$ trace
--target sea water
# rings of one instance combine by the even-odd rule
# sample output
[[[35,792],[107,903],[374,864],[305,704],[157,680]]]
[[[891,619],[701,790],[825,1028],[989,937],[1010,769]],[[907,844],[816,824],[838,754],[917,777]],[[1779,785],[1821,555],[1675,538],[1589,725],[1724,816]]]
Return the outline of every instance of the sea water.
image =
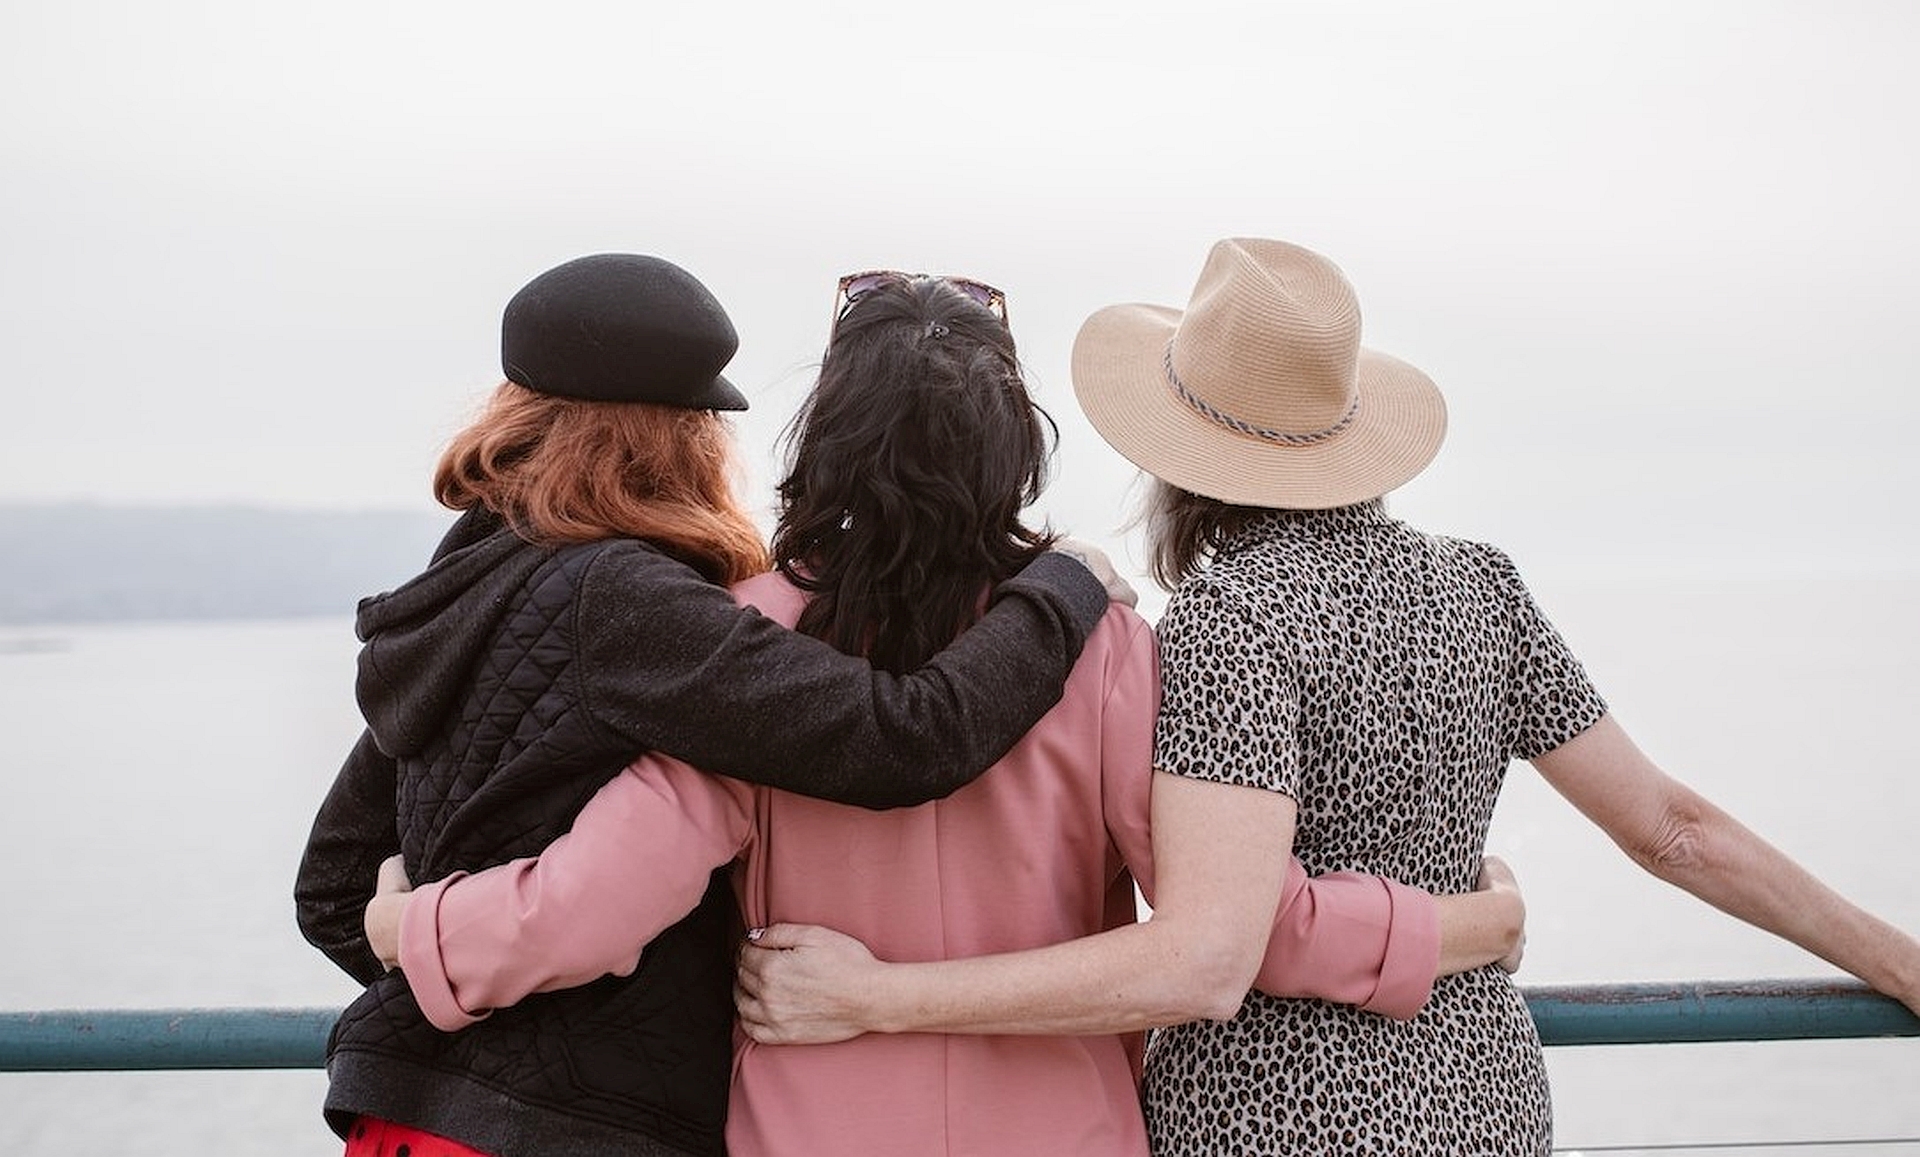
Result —
[[[0,804],[0,1006],[8,1009],[345,1004],[355,988],[301,940],[292,922],[291,880],[312,813],[359,728],[350,693],[355,642],[345,618],[270,622],[0,628],[0,733],[7,741]],[[1535,591],[1644,750],[1853,898],[1908,929],[1920,929],[1920,743],[1912,723],[1920,697],[1920,578],[1535,577]],[[1559,1146],[1576,1151],[1628,1144],[1920,1137],[1920,1040],[1550,1049]],[[1835,970],[1644,875],[1523,765],[1515,766],[1496,819],[1493,846],[1514,865],[1530,903],[1525,984],[1827,976]],[[340,1151],[317,1115],[324,1075],[304,1072],[0,1074],[0,1151],[12,1155],[253,1153],[316,1157]]]

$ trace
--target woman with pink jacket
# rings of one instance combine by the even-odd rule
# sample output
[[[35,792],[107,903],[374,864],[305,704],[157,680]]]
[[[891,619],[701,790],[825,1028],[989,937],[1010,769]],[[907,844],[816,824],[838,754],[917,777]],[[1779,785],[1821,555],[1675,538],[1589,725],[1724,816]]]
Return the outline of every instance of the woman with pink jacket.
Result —
[[[852,933],[889,961],[938,960],[1035,948],[1135,924],[1133,880],[1155,901],[1156,943],[1181,945],[1175,967],[1148,960],[1120,985],[1096,985],[1088,999],[1153,1009],[1152,1024],[1231,1016],[1252,983],[1273,994],[1315,996],[1402,1018],[1419,1010],[1436,975],[1491,963],[1514,951],[1522,912],[1507,882],[1466,896],[1436,897],[1372,876],[1339,873],[1309,880],[1284,849],[1256,860],[1216,854],[1234,835],[1241,788],[1158,775],[1150,768],[1159,686],[1153,631],[1130,608],[1114,606],[1090,638],[1059,704],[985,776],[942,801],[877,814],[704,774],[663,756],[648,756],[615,779],[540,857],[382,897],[367,912],[375,949],[400,964],[429,1019],[453,1031],[527,995],[638,968],[648,939],[694,905],[713,870],[729,865],[746,924],[817,923]],[[837,322],[818,384],[795,424],[774,551],[780,569],[735,587],[741,602],[889,669],[911,667],[973,621],[987,587],[1050,544],[1018,518],[1041,488],[1048,449],[1045,415],[1027,397],[998,290],[957,279],[873,273],[842,279]],[[793,1153],[1145,1154],[1138,1091],[1140,1036],[873,1034],[813,1047],[762,1046],[737,1033],[727,1142],[734,1156]]]

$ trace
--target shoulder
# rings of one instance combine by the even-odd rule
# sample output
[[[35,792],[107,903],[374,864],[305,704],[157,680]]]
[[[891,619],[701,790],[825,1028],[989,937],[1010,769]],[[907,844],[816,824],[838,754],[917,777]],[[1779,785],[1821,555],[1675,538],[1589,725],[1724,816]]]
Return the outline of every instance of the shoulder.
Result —
[[[1143,652],[1148,662],[1153,658],[1155,647],[1154,628],[1132,608],[1119,603],[1112,603],[1088,637],[1083,653],[1083,663],[1088,657],[1109,656],[1137,659]]]
[[[642,540],[611,539],[561,549],[556,559],[561,568],[552,572],[557,580],[563,576],[573,600],[576,629],[589,644],[597,637],[603,648],[627,648],[637,633],[644,633],[656,645],[678,638],[697,636],[710,642],[714,633],[731,630],[742,615],[727,589]]]
[[[667,556],[645,540],[626,538],[610,538],[560,547],[555,554],[555,559],[573,567],[597,565],[636,567],[646,569],[662,566],[688,568]]]
[[[734,584],[730,590],[736,602],[743,606],[754,608],[769,618],[786,626],[792,626],[798,619],[808,600],[807,593],[796,586],[784,575],[776,571],[770,571]]]
[[[1428,564],[1458,581],[1510,591],[1521,585],[1518,568],[1511,557],[1500,547],[1491,543],[1461,536],[1424,530],[1400,522],[1398,526],[1414,550],[1424,557]]]
[[[1414,531],[1437,554],[1492,572],[1513,570],[1512,560],[1501,548],[1491,543],[1458,536],[1424,531]]]
[[[1427,535],[1429,540],[1455,571],[1475,582],[1508,596],[1525,594],[1526,587],[1518,566],[1506,551],[1491,543],[1449,536]]]
[[[1211,568],[1187,578],[1172,592],[1157,628],[1163,637],[1235,625],[1257,617],[1257,609],[1275,599],[1276,593],[1261,576],[1247,573],[1244,567]]]
[[[1290,652],[1296,640],[1287,615],[1301,600],[1264,588],[1258,590],[1229,576],[1204,573],[1185,580],[1171,597],[1156,629],[1163,679],[1191,676],[1212,682],[1216,673],[1230,670],[1258,680],[1277,677],[1279,657]]]
[[[643,539],[617,538],[566,546],[555,552],[554,565],[569,575],[586,590],[629,598],[637,593],[644,597],[650,592],[701,590],[719,594],[722,589],[692,567],[668,555]]]

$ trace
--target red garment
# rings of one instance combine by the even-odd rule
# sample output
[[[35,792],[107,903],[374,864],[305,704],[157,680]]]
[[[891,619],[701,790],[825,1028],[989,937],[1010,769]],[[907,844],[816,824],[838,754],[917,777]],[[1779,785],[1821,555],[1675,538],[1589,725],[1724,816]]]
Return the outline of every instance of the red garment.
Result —
[[[363,1116],[355,1121],[346,1143],[345,1157],[490,1157],[488,1155],[458,1142],[412,1127]]]

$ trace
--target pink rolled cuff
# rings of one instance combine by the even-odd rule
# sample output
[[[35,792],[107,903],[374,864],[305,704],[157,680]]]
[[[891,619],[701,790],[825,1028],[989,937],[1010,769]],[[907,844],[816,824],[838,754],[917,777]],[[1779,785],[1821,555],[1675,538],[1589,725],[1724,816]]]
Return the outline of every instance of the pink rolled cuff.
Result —
[[[441,952],[439,930],[440,904],[447,886],[468,873],[456,872],[447,877],[414,889],[402,915],[399,938],[399,964],[417,1001],[430,1023],[441,1030],[451,1032],[484,1019],[490,1010],[472,1011],[461,1005],[453,989]]]
[[[1439,925],[1437,905],[1430,894],[1380,877],[1350,872],[1333,873],[1309,879],[1296,861],[1290,869],[1263,965],[1253,986],[1273,996],[1316,998],[1354,1006],[1397,1019],[1408,1019],[1420,1012],[1431,992],[1439,961]]]

